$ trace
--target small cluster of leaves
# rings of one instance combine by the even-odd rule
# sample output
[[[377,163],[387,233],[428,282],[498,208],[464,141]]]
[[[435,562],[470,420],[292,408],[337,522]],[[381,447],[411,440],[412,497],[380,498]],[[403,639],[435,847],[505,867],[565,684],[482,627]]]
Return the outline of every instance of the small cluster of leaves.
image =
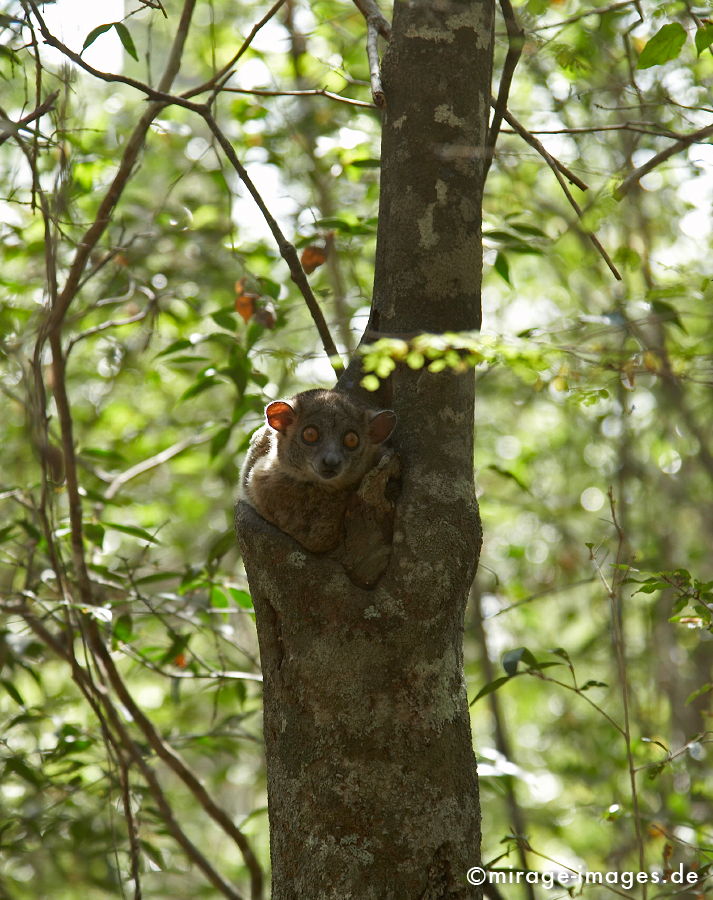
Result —
[[[644,69],[663,64],[677,58],[680,54],[687,39],[687,32],[680,23],[669,23],[661,28],[645,45],[639,57],[637,64],[637,69]],[[698,56],[713,43],[713,23],[706,23],[697,29],[695,37],[695,44]]]
[[[519,675],[531,675],[540,676],[543,671],[552,667],[566,665],[574,677],[573,664],[567,651],[560,647],[548,651],[562,660],[538,660],[530,649],[523,647],[518,647],[503,654],[502,664],[506,674],[495,679],[484,686],[470,703],[471,706],[483,697],[495,691]],[[594,687],[607,687],[605,683],[599,681],[591,680],[580,686],[573,685],[572,689],[579,693]]]
[[[124,23],[120,22],[114,22],[100,25],[93,29],[86,37],[82,49],[83,53],[100,35],[105,33],[112,29],[115,30],[124,48],[131,57],[138,61],[138,54],[134,42],[128,29]]]
[[[706,629],[713,633],[713,581],[704,581],[694,577],[685,567],[672,570],[658,571],[642,577],[628,576],[626,582],[640,585],[634,593],[651,594],[660,591],[670,590],[674,592],[673,614],[670,621]],[[689,614],[692,609],[696,615]]]
[[[408,340],[383,338],[363,348],[362,368],[366,374],[361,383],[364,388],[371,391],[378,390],[380,380],[387,378],[396,368],[397,363],[403,363],[415,370],[426,367],[429,372],[436,373],[449,369],[459,372],[479,366],[492,366],[499,363],[509,365],[524,380],[531,383],[537,380],[538,376],[550,368],[557,350],[537,343],[516,339],[511,340],[470,332],[455,333],[447,332],[439,335],[425,333]]]

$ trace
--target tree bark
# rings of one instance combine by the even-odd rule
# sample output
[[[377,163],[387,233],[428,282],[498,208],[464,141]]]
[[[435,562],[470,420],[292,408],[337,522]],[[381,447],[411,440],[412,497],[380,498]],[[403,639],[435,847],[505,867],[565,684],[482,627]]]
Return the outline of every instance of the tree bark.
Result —
[[[396,504],[392,553],[384,575],[371,590],[356,586],[338,560],[310,554],[242,503],[236,507],[236,525],[255,606],[264,679],[264,721],[274,900],[314,898],[397,900],[480,897],[480,889],[467,885],[466,871],[480,862],[480,810],[462,663],[462,639],[465,604],[479,554],[481,535],[472,477],[474,380],[471,373],[414,371],[400,366],[392,377],[392,404],[399,418],[393,443],[401,461],[401,491]],[[382,63],[386,103],[382,147],[382,179],[375,284],[369,333],[475,330],[480,324],[481,210],[492,54],[492,3],[488,0],[396,0],[392,39]]]

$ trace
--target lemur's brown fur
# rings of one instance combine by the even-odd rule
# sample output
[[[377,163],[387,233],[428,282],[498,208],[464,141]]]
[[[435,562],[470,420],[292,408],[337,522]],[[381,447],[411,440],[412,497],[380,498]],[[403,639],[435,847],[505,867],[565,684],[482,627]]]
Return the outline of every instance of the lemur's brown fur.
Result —
[[[394,429],[396,417],[391,410],[374,410],[337,391],[316,389],[303,392],[288,400],[273,401],[266,408],[266,423],[253,437],[241,474],[241,495],[262,517],[293,537],[308,550],[318,553],[332,550],[342,541],[345,511],[366,473],[376,465],[384,454],[383,444]]]

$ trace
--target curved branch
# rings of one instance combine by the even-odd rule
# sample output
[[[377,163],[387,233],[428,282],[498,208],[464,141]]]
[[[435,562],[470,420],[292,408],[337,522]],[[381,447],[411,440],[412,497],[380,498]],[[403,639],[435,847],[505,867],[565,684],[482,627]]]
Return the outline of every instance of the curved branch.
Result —
[[[359,107],[372,109],[376,108],[375,104],[364,101],[346,97],[324,89],[281,90],[255,89],[248,89],[228,87],[223,87],[222,91],[228,93],[236,93],[260,96],[295,96],[299,97],[312,96],[323,96],[329,99],[350,105]]]
[[[524,32],[517,19],[510,0],[501,0],[501,7],[508,34],[508,48],[499,87],[497,100],[495,104],[493,117],[488,137],[488,152],[486,160],[486,171],[490,167],[494,154],[494,149],[503,118],[504,113],[507,109],[507,104],[513,77],[522,52],[524,41]]]
[[[713,124],[710,124],[678,140],[670,146],[652,157],[644,164],[628,175],[615,191],[616,198],[621,199],[637,184],[640,179],[674,155],[686,149],[693,144],[701,141],[713,135]]]
[[[391,39],[391,26],[381,12],[375,0],[353,0],[367,22],[367,53],[369,64],[372,96],[377,107],[382,108],[386,102],[381,79],[380,65],[378,53],[378,36],[382,35],[387,41]]]
[[[565,181],[563,175],[583,190],[587,190],[587,185],[571,172],[560,162],[548,152],[544,146],[508,112],[504,111],[503,118],[541,155],[553,172],[559,183],[568,201],[580,219],[583,215],[583,211],[572,195]],[[621,281],[621,275],[603,246],[595,234],[589,231],[585,232],[616,279]],[[492,99],[491,105],[495,103]]]
[[[11,126],[7,130],[0,132],[0,146],[9,138],[17,133],[23,127],[39,118],[52,109],[59,94],[59,90],[56,90],[48,96],[44,102],[37,106],[35,110],[17,121],[12,121],[3,116],[2,127]]]

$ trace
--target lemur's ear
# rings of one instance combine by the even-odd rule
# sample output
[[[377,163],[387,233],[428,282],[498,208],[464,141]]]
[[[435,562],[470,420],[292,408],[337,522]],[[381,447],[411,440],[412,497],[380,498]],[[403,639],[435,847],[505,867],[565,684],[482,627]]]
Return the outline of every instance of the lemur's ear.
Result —
[[[285,435],[288,427],[296,420],[296,412],[288,402],[279,400],[269,403],[265,410],[265,414],[267,422],[271,428]]]
[[[396,424],[397,418],[395,413],[390,410],[383,410],[374,414],[370,420],[368,428],[369,436],[373,443],[378,444],[386,440],[391,434]]]

